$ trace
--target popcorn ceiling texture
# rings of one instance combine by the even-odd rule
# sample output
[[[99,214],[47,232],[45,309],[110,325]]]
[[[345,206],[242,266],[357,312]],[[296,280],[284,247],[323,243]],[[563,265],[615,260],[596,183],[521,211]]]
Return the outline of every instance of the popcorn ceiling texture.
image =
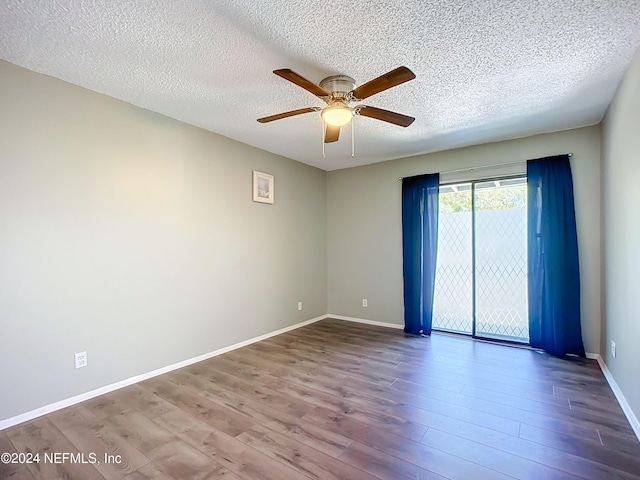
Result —
[[[0,6],[0,57],[10,62],[125,101],[278,154],[329,170],[492,141],[597,124],[601,119],[636,49],[640,44],[640,0],[538,0],[534,1],[386,0],[313,2],[304,0],[135,1],[115,0],[4,0]],[[402,64],[415,72],[417,79],[367,99],[362,103],[417,117],[415,123],[406,129],[368,118],[356,117],[356,157],[351,159],[350,130],[343,131],[339,142],[327,145],[327,159],[321,156],[321,120],[317,112],[265,124],[256,123],[257,118],[299,108],[324,105],[318,98],[271,73],[273,69],[289,68],[317,83],[328,75],[345,74],[355,78],[357,86]]]

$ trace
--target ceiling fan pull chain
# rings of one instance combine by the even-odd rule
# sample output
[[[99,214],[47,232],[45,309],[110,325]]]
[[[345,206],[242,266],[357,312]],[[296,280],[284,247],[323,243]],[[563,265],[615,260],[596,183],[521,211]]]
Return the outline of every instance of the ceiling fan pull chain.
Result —
[[[352,152],[351,157],[353,158],[355,155],[355,137],[354,133],[355,115],[351,122],[351,134]]]
[[[322,149],[322,157],[326,159],[325,152],[325,142],[326,128],[326,123],[322,117],[321,133]]]

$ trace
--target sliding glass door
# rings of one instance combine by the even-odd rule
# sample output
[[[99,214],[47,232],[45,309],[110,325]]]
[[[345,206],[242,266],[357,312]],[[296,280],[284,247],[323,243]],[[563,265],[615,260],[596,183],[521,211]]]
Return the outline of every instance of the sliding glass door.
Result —
[[[498,339],[528,343],[527,290],[527,263],[526,178],[518,177],[440,186],[440,205],[433,329],[469,334],[477,337]]]

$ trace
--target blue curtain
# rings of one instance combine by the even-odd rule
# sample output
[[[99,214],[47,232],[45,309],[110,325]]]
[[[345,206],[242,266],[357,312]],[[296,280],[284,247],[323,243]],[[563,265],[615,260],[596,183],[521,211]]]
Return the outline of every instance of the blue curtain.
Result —
[[[585,355],[581,331],[580,288],[577,237],[572,177],[568,155],[562,155],[527,161],[528,219],[528,293],[530,342],[531,346],[543,349],[553,355],[561,356],[568,354]]]
[[[403,242],[403,267],[405,323],[404,332],[417,335],[424,334],[429,336],[431,332],[436,266],[438,225],[439,173],[404,178],[402,184],[402,220]]]

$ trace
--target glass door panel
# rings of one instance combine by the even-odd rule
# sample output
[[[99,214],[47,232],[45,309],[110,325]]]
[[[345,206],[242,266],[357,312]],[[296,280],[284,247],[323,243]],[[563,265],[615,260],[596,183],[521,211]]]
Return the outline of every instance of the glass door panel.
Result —
[[[434,311],[432,325],[435,329],[469,334],[473,334],[473,279],[472,256],[472,192],[471,183],[441,186],[439,195],[438,246],[434,300]]]
[[[475,266],[475,336],[486,337],[528,343],[527,258],[526,178],[517,178],[483,182],[474,184]]]

